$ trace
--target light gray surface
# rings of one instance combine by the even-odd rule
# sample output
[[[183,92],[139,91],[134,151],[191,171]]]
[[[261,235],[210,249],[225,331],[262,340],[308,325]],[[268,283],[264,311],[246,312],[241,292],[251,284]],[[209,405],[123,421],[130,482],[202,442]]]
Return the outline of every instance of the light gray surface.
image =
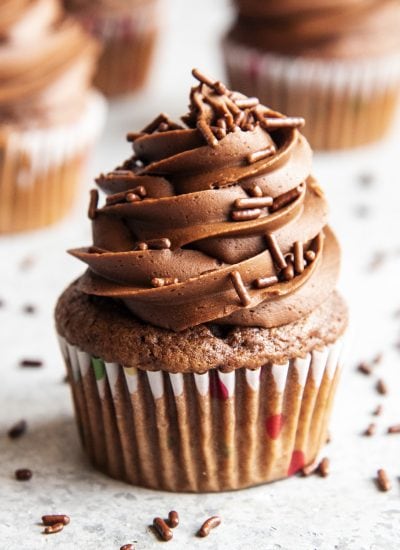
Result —
[[[81,451],[74,423],[68,386],[62,382],[64,371],[53,332],[52,309],[62,288],[83,270],[81,264],[64,253],[64,249],[89,243],[90,233],[86,215],[87,193],[68,220],[50,230],[0,240],[0,298],[6,302],[0,310],[0,348],[2,352],[0,390],[0,550],[55,548],[59,550],[117,550],[122,544],[135,541],[138,550],[162,547],[147,527],[154,516],[167,514],[173,507],[180,512],[181,524],[167,548],[299,550],[366,550],[397,549],[400,544],[400,435],[385,435],[386,426],[399,422],[400,355],[392,345],[400,336],[400,317],[394,319],[394,312],[400,308],[400,207],[398,131],[386,143],[352,153],[316,156],[316,172],[329,195],[333,224],[341,239],[344,251],[341,287],[350,301],[352,312],[352,349],[339,391],[332,426],[333,440],[324,453],[330,457],[332,472],[329,478],[297,478],[239,492],[213,495],[175,495],[139,489],[109,479],[91,469]],[[197,65],[220,77],[219,57],[214,54],[218,38],[213,29],[220,29],[225,17],[225,5],[209,0],[196,4],[179,0],[171,1],[164,26],[173,28],[162,44],[154,86],[134,102],[124,101],[113,107],[106,132],[90,168],[88,180],[100,170],[111,168],[129,153],[123,139],[124,131],[137,129],[161,110],[176,115],[186,108],[190,66]],[[354,370],[355,361],[370,357],[384,350],[384,361],[375,369],[389,384],[390,394],[383,398],[374,391],[375,377],[365,377]],[[42,514],[56,512],[70,514],[72,523],[60,534],[44,536],[38,523]],[[194,534],[205,517],[220,512],[224,522],[206,539],[195,539]],[[379,493],[372,480],[378,467],[386,467],[394,486],[390,493]],[[11,441],[5,436],[10,425],[21,418],[28,419],[29,432],[18,441]],[[373,419],[371,412],[379,402],[384,404],[385,412],[377,421],[377,435],[369,439],[359,435]],[[35,370],[18,368],[20,358],[43,357],[46,367]],[[30,467],[35,474],[30,482],[18,482],[12,477],[17,467]],[[387,259],[374,271],[367,269],[376,251],[384,251]],[[360,173],[374,173],[374,184],[365,188],[358,181]],[[39,313],[31,316],[20,313],[23,304],[35,303]],[[184,29],[179,20],[191,14],[192,28]],[[30,256],[34,260],[30,268],[21,271],[20,263]],[[356,215],[361,207],[369,212],[367,218]]]

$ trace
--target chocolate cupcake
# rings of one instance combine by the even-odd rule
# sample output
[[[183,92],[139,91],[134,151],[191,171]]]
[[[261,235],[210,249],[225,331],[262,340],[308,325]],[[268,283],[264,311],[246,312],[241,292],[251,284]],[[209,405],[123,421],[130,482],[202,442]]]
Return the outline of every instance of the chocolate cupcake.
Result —
[[[98,46],[93,39],[82,30],[78,23],[66,16],[57,0],[4,0],[0,7],[0,234],[38,228],[59,220],[71,207],[88,153],[101,130],[105,116],[105,100],[100,94],[92,90],[90,84],[98,53]]]
[[[252,0],[235,0],[237,17],[224,42],[224,53],[231,84],[249,95],[255,95],[276,109],[291,115],[298,114],[307,119],[305,134],[315,149],[341,149],[362,145],[382,138],[388,131],[399,103],[400,65],[400,4],[395,0],[284,0],[280,2]]]
[[[174,491],[216,491],[236,489],[287,477],[313,461],[326,439],[329,416],[340,371],[342,342],[347,323],[347,308],[335,288],[339,267],[339,246],[327,223],[327,207],[323,192],[311,174],[311,150],[298,129],[305,121],[284,116],[194,71],[199,84],[190,91],[190,112],[182,117],[183,127],[162,114],[141,131],[128,136],[135,154],[120,167],[96,180],[107,199],[99,208],[97,191],[92,191],[89,213],[93,224],[93,246],[70,251],[88,265],[88,270],[63,293],[56,308],[57,330],[70,377],[77,418],[83,444],[93,463],[111,476],[137,485]]]
[[[145,85],[152,62],[159,29],[159,0],[65,0],[66,7],[80,20],[87,30],[102,43],[103,49],[95,78],[95,85],[108,96],[112,97],[136,91]]]

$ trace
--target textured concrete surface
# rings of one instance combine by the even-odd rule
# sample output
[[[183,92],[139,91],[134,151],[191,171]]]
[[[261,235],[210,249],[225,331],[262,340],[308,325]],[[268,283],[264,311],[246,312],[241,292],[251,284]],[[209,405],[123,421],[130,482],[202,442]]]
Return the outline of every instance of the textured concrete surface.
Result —
[[[331,458],[331,475],[324,480],[318,477],[298,478],[234,493],[210,495],[175,495],[139,489],[109,479],[92,469],[80,449],[68,387],[63,381],[64,371],[53,332],[52,309],[57,296],[65,285],[82,271],[82,266],[64,253],[64,249],[88,243],[91,236],[86,218],[87,192],[69,219],[51,230],[0,239],[0,328],[0,377],[0,549],[117,550],[123,544],[136,541],[137,550],[157,548],[161,545],[147,527],[156,515],[166,515],[171,508],[179,511],[182,521],[167,548],[299,550],[390,550],[399,548],[400,532],[400,435],[386,435],[387,426],[399,422],[400,356],[394,345],[400,334],[400,296],[400,180],[398,170],[398,128],[390,140],[381,145],[346,154],[316,156],[316,172],[327,191],[331,203],[332,221],[344,246],[342,287],[352,307],[352,348],[339,391],[332,424],[332,441],[323,453]],[[152,88],[132,103],[123,101],[113,107],[107,130],[89,170],[88,181],[101,170],[110,168],[127,156],[129,148],[121,139],[127,129],[136,129],[161,110],[177,115],[187,105],[185,85],[191,83],[187,71],[196,64],[219,76],[219,60],[212,51],[219,38],[214,29],[221,27],[226,8],[209,0],[197,7],[195,29],[181,29],[179,19],[191,11],[184,0],[175,0],[167,20],[174,30],[162,45],[158,67],[159,89]],[[69,513],[72,522],[62,533],[44,536],[39,522],[43,513]],[[220,513],[224,522],[206,539],[196,539],[194,534],[206,516]],[[373,376],[364,376],[354,370],[360,359],[370,359],[379,352],[385,353]],[[379,493],[373,479],[378,468],[384,467],[392,479],[392,491]],[[23,417],[29,422],[26,436],[11,442],[6,434],[9,427]],[[17,365],[21,358],[43,358],[43,369],[22,369]],[[14,480],[15,468],[30,467],[34,474],[29,483]],[[389,395],[380,397],[374,389],[377,377],[387,380]],[[371,421],[377,422],[377,435],[368,438],[360,435]],[[374,418],[371,413],[379,402],[385,407],[382,417]],[[38,311],[32,315],[21,313],[25,304],[34,304]],[[181,42],[191,34],[190,48],[183,50]],[[369,184],[359,178],[367,173],[373,176]],[[204,31],[207,20],[210,31]]]

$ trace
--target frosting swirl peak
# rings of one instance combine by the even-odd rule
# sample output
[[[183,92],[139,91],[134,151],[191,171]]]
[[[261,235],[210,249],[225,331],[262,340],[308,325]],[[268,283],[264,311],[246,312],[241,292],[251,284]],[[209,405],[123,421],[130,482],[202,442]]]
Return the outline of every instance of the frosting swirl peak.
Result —
[[[57,121],[76,116],[85,101],[85,93],[90,86],[98,51],[98,45],[80,26],[77,21],[65,15],[59,0],[2,0],[0,7],[0,115],[2,122],[13,123],[27,120],[30,127],[38,119],[42,125],[47,119]]]
[[[86,293],[121,300],[137,316],[148,323],[178,331],[206,322],[252,326],[273,327],[288,323],[308,314],[328,297],[334,288],[338,272],[339,254],[337,242],[326,224],[327,208],[322,191],[311,176],[311,149],[297,129],[305,123],[301,118],[288,118],[260,104],[257,100],[232,91],[194,70],[193,74],[200,83],[190,91],[189,113],[182,117],[183,127],[162,114],[140,132],[127,135],[135,154],[116,170],[98,177],[97,183],[107,196],[104,206],[98,208],[98,191],[92,189],[89,216],[93,222],[93,246],[72,250],[72,254],[88,264],[89,268],[79,282],[79,288]]]
[[[261,50],[296,56],[306,56],[314,58],[325,57],[343,59],[361,58],[365,56],[376,56],[398,52],[400,45],[398,29],[400,22],[400,7],[397,0],[281,0],[277,2],[273,0],[233,0],[237,10],[237,17],[229,36],[236,41]]]

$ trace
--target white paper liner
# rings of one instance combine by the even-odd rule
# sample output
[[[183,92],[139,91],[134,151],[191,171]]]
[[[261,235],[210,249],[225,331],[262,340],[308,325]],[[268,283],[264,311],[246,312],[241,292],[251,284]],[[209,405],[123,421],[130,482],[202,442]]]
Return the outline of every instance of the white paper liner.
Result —
[[[267,365],[254,370],[244,368],[226,373],[216,370],[201,374],[178,374],[129,368],[92,357],[60,337],[60,346],[68,368],[78,423],[84,446],[95,465],[110,475],[137,485],[174,491],[216,491],[236,489],[287,477],[313,461],[326,440],[329,417],[341,365],[342,338],[334,344],[279,365]]]
[[[20,128],[14,126],[0,128],[0,234],[30,230],[46,226],[59,220],[66,214],[73,204],[82,176],[88,153],[102,130],[105,121],[106,105],[105,99],[97,92],[93,91],[88,94],[86,109],[69,123],[50,127]]]
[[[260,101],[285,114],[302,116],[306,117],[306,126],[303,131],[315,149],[328,149],[352,147],[373,141],[383,136],[389,127],[400,98],[399,88],[400,80],[400,54],[371,58],[346,60],[294,57],[259,51],[225,39],[223,46],[225,60],[232,87],[248,95],[259,97]]]
[[[106,101],[101,94],[93,90],[88,96],[87,103],[80,117],[71,123],[43,128],[23,129],[11,129],[7,133],[7,155],[12,157],[14,155],[24,159],[24,167],[20,172],[16,184],[24,187],[29,185],[37,175],[47,171],[52,167],[60,165],[65,161],[87,150],[98,138],[104,126],[107,109]]]

